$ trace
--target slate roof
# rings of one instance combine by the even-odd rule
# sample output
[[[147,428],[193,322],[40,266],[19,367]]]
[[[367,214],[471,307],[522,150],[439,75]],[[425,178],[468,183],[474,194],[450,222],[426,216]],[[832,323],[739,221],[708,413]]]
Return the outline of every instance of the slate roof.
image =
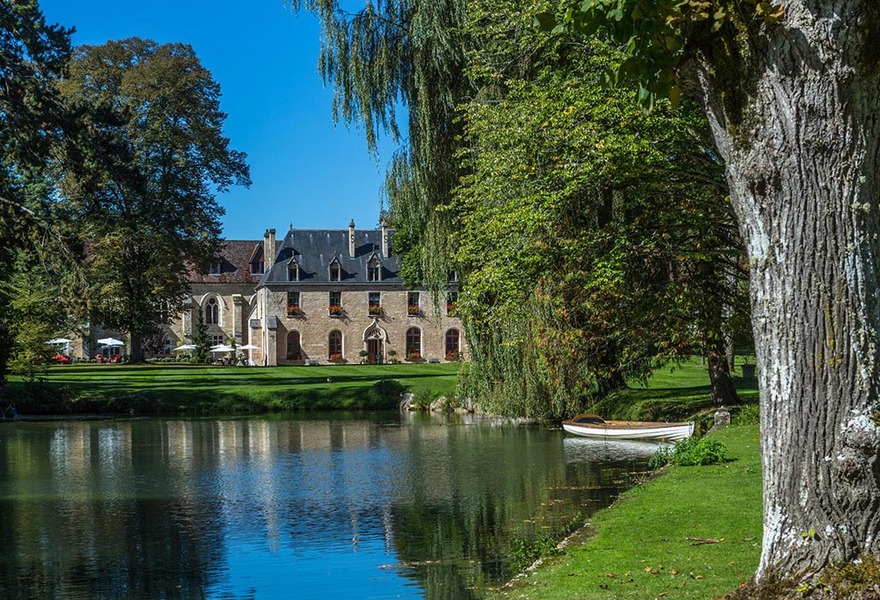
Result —
[[[332,230],[297,230],[288,230],[284,238],[279,242],[273,266],[268,268],[259,283],[260,286],[291,283],[288,277],[288,264],[293,256],[300,268],[300,284],[314,285],[318,284],[338,286],[361,285],[374,287],[388,285],[404,285],[399,273],[399,257],[394,255],[387,257],[382,254],[382,230],[355,230],[355,257],[349,256],[348,229]],[[367,264],[374,255],[382,264],[381,282],[367,281]],[[342,269],[341,281],[330,281],[330,264],[337,259]]]
[[[262,254],[263,240],[226,240],[220,253],[220,274],[203,273],[194,268],[190,268],[189,279],[190,283],[247,283],[256,284],[261,276],[251,274],[250,261],[255,258],[259,258]]]

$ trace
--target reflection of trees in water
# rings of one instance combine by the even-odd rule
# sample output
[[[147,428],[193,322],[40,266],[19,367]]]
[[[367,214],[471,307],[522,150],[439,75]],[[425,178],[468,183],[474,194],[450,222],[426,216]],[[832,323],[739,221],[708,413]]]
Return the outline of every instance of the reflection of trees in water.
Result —
[[[508,428],[502,432],[480,427],[446,427],[422,430],[411,439],[407,455],[411,462],[401,496],[404,500],[394,508],[395,545],[403,565],[411,568],[411,575],[419,580],[431,600],[481,597],[479,590],[505,582],[514,575],[514,547],[517,542],[532,543],[551,532],[558,534],[579,513],[583,516],[609,504],[618,493],[633,484],[627,474],[642,467],[643,463],[630,459],[619,461],[612,456],[601,462],[584,462],[567,464],[559,434],[538,429]]]
[[[532,540],[575,515],[607,504],[619,488],[629,484],[621,472],[632,469],[632,461],[571,459],[558,432],[511,427],[463,426],[454,422],[402,425],[372,420],[335,418],[324,420],[107,421],[58,423],[18,423],[0,431],[0,597],[198,597],[229,590],[229,568],[235,564],[234,547],[225,536],[262,541],[276,556],[306,548],[316,540],[342,542],[353,552],[367,553],[378,538],[387,555],[396,552],[397,573],[418,585],[429,599],[469,599],[512,576],[511,553],[515,540]]]
[[[154,470],[147,465],[151,446],[165,434],[158,428],[87,422],[39,427],[30,426],[19,435],[8,435],[0,446],[0,467],[13,489],[5,489],[3,495],[14,500],[0,500],[0,598],[31,597],[85,598],[106,597],[203,597],[209,585],[209,576],[223,560],[222,545],[211,535],[222,530],[216,523],[216,508],[205,502],[190,500],[180,487],[187,485],[179,473],[170,472],[168,480],[144,479],[135,473]],[[197,462],[210,459],[194,447],[191,459]],[[167,443],[160,451],[168,454]]]

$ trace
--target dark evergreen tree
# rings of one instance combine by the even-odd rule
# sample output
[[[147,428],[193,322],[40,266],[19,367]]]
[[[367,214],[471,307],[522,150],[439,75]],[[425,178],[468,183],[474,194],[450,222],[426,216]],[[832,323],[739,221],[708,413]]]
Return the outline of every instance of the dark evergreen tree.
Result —
[[[201,310],[197,310],[197,318],[193,331],[192,342],[195,347],[192,353],[192,361],[196,363],[207,364],[211,363],[211,351],[210,353],[211,342],[208,332]]]

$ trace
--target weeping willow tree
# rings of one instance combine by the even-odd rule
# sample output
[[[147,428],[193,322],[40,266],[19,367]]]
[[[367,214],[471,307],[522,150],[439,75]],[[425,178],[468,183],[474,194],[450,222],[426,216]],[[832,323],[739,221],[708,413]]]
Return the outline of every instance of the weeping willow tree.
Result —
[[[290,5],[296,10],[309,10],[319,17],[323,31],[323,44],[319,64],[324,79],[334,86],[334,119],[346,122],[359,122],[364,125],[369,149],[375,152],[377,137],[385,131],[401,144],[387,172],[386,185],[391,220],[396,229],[396,251],[404,256],[403,279],[413,284],[424,283],[439,298],[445,286],[449,269],[447,239],[449,221],[447,209],[459,172],[455,149],[462,127],[456,118],[460,102],[467,96],[470,86],[464,74],[466,39],[462,36],[465,13],[463,0],[383,0],[367,2],[361,10],[351,13],[335,0],[291,0]],[[407,111],[406,130],[401,132],[396,109],[402,104]]]

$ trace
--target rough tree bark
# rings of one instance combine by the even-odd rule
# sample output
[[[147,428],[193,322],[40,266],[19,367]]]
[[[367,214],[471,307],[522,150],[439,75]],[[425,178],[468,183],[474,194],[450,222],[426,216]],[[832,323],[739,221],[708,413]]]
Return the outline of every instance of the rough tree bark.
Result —
[[[878,333],[880,329],[880,181],[880,67],[878,63],[878,11],[875,0],[786,0],[784,21],[751,40],[735,78],[728,67],[704,55],[689,65],[726,164],[731,195],[750,260],[753,322],[762,400],[761,432],[764,474],[764,540],[757,581],[773,574],[810,580],[829,564],[856,561],[861,554],[880,555],[880,462]]]

